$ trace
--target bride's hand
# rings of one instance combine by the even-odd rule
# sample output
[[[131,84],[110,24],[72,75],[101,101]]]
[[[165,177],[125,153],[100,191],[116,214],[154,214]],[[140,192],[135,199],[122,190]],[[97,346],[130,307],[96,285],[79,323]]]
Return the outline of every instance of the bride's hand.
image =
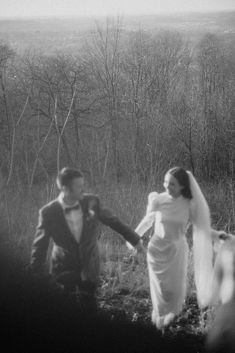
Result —
[[[126,242],[126,244],[128,248],[132,253],[132,255],[137,256],[138,256],[138,255],[142,257],[142,256],[146,256],[146,249],[143,245],[143,242],[141,238],[135,247],[130,244],[131,243]]]
[[[139,256],[137,257],[141,257],[141,258],[146,256],[146,250],[143,244],[143,243],[142,239],[140,239],[135,248],[135,255]]]
[[[137,253],[142,255],[146,255],[146,249],[143,245],[143,241],[140,239],[135,248],[135,249],[137,252]]]
[[[129,242],[126,242],[126,247],[127,245],[128,249],[134,252],[141,252],[139,253],[144,252],[145,254],[146,250],[144,246],[143,247],[143,243],[142,239],[140,239],[137,244],[136,246],[131,245]]]

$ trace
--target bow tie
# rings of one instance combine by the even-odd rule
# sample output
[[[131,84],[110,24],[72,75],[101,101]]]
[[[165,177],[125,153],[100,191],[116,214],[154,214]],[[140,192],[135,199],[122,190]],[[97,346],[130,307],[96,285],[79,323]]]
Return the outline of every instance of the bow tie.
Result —
[[[81,208],[80,204],[76,204],[76,205],[64,208],[64,210],[65,214],[69,213],[71,211],[75,210],[79,210]]]

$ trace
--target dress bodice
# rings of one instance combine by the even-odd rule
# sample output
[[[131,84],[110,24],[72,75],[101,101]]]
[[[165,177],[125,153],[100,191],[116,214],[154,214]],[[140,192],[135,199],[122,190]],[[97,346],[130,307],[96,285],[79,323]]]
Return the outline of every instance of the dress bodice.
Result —
[[[172,197],[166,193],[156,194],[156,197],[154,201],[154,207],[151,211],[155,211],[154,235],[160,238],[171,240],[176,240],[185,235],[187,228],[190,216],[190,202],[182,196],[175,198]]]

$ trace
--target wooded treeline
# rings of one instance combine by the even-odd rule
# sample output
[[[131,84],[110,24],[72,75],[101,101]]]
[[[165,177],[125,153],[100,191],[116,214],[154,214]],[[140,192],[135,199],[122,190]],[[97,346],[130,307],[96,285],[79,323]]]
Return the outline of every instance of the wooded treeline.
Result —
[[[163,31],[153,35],[143,30],[135,31],[123,30],[120,18],[107,22],[105,27],[97,27],[87,38],[86,42],[78,53],[57,52],[50,56],[37,52],[27,51],[21,56],[11,48],[9,44],[0,43],[0,167],[6,178],[8,185],[13,180],[24,181],[26,185],[31,186],[36,182],[44,181],[64,165],[79,166],[92,181],[110,178],[117,181],[130,180],[134,177],[146,182],[156,174],[161,174],[174,165],[181,165],[190,169],[198,176],[206,180],[228,177],[234,179],[235,111],[235,45],[214,34],[207,33],[195,43],[188,42],[180,33]]]

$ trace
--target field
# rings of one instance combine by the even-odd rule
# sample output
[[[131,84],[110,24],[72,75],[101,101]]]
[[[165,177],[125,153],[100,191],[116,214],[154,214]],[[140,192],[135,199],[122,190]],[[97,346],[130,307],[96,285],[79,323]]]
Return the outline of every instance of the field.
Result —
[[[163,336],[152,325],[150,320],[151,308],[151,302],[149,292],[146,258],[133,256],[129,251],[121,238],[106,227],[102,227],[100,231],[100,237],[99,241],[102,267],[101,282],[98,294],[98,303],[100,315],[104,320],[101,325],[98,318],[98,327],[107,324],[113,336],[112,328],[116,332],[111,341],[107,338],[103,338],[109,346],[111,352],[116,352],[117,347],[121,348],[126,334],[125,330],[135,337],[133,342],[130,337],[129,346],[129,352],[151,352],[158,347],[158,351],[165,351],[166,347],[171,347],[169,352],[177,352],[180,346],[180,351],[195,352],[205,352],[205,336],[213,320],[214,308],[199,309],[196,300],[192,266],[192,256],[190,252],[188,275],[188,293],[182,313],[176,319],[166,330]],[[3,243],[6,255],[18,263],[17,272],[21,267],[24,272],[28,265],[35,226],[37,222],[38,208],[56,195],[55,184],[37,186],[29,193],[25,190],[6,191],[1,201],[2,224],[5,224],[5,238]],[[147,194],[154,186],[128,185],[100,185],[89,190],[98,192],[105,205],[109,206],[118,216],[134,228],[144,213]],[[203,189],[211,206],[213,226],[218,229],[225,229],[234,232],[234,210],[232,189],[229,183],[224,182],[216,185],[203,185]],[[13,296],[16,304],[21,290],[25,297],[23,284],[20,288],[16,289],[17,297]],[[30,294],[30,300],[33,304],[33,293],[27,284],[26,296]],[[105,351],[101,336],[95,338]],[[27,299],[19,305],[27,309],[28,304]],[[188,238],[190,249],[192,245],[191,237],[189,231]],[[15,279],[16,274],[12,272],[9,278]],[[143,239],[146,246],[148,241],[148,235]],[[119,330],[119,337],[116,331],[116,325],[120,325]],[[22,321],[27,322],[24,312]],[[12,287],[15,288],[18,279],[16,279]],[[52,311],[54,320],[58,316]],[[52,331],[54,336],[59,333]],[[134,336],[138,332],[139,338]],[[47,329],[50,333],[50,324]],[[2,240],[4,235],[2,227]],[[8,296],[12,299],[12,293]]]

